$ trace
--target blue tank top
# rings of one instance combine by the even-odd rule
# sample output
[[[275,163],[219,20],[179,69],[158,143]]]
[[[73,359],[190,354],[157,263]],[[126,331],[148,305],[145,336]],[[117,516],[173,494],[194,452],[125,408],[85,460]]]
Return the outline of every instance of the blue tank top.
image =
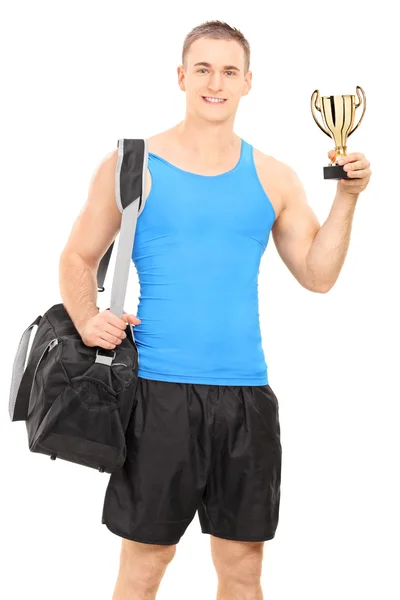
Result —
[[[260,330],[258,300],[258,277],[261,258],[267,246],[272,226],[276,217],[274,209],[259,180],[253,158],[253,147],[242,139],[240,160],[232,170],[216,176],[199,175],[181,169],[155,154],[148,153],[148,165],[152,180],[151,189],[143,211],[138,218],[132,256],[139,278],[140,292],[137,316],[142,322],[133,329],[139,357],[138,376],[149,379],[176,382],[223,385],[267,385],[268,377]]]

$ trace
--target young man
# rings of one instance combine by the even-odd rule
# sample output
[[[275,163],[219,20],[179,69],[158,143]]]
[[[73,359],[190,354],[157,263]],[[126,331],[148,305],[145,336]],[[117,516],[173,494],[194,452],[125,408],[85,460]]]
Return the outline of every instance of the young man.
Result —
[[[343,160],[351,179],[339,181],[330,215],[322,227],[307,203],[302,185],[291,168],[256,149],[232,132],[240,98],[251,91],[250,52],[248,42],[238,30],[218,21],[203,24],[187,35],[177,76],[180,89],[186,93],[186,117],[181,123],[148,139],[149,160],[146,181],[146,206],[138,221],[132,257],[138,271],[141,293],[137,316],[124,314],[122,318],[96,308],[96,273],[100,260],[118,233],[121,219],[114,192],[117,149],[104,158],[91,181],[88,201],[75,224],[60,261],[60,291],[65,305],[86,345],[114,349],[125,335],[126,322],[136,326],[134,334],[139,353],[139,377],[133,416],[127,432],[128,458],[122,469],[111,475],[104,504],[103,523],[122,540],[120,569],[113,600],[154,599],[163,575],[176,550],[176,546],[198,509],[202,532],[210,534],[212,558],[218,575],[218,600],[241,598],[256,600],[263,598],[260,581],[264,541],[274,538],[278,522],[280,494],[281,452],[278,401],[268,382],[258,319],[257,281],[259,265],[271,232],[281,258],[301,285],[310,291],[324,293],[331,289],[338,277],[347,252],[353,215],[359,194],[367,186],[371,172],[364,154],[353,153]]]

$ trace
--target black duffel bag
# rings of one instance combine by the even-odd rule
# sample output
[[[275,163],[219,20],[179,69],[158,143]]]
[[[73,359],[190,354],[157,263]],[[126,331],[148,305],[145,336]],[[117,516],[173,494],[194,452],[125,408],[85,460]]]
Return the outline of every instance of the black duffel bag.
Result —
[[[111,473],[122,466],[126,457],[125,435],[133,407],[138,375],[138,353],[131,324],[126,327],[127,336],[113,351],[85,345],[63,304],[57,304],[33,321],[23,334],[14,361],[9,406],[11,421],[26,421],[29,447],[31,451],[59,458],[104,472]],[[119,139],[118,144],[118,159],[116,173],[116,200],[122,216],[111,294],[110,309],[112,313],[122,318],[137,219],[144,207],[145,178],[147,163],[147,139]],[[101,260],[97,275],[98,291],[104,291],[103,285],[112,251],[113,243]],[[37,330],[26,362],[26,357],[32,331],[36,325]]]

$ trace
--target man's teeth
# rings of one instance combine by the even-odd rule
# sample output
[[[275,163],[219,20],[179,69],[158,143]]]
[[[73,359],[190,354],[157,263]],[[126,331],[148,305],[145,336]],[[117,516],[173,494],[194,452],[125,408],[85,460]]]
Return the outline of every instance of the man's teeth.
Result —
[[[212,102],[223,102],[226,100],[222,99],[217,99],[213,98],[205,97],[206,100]]]

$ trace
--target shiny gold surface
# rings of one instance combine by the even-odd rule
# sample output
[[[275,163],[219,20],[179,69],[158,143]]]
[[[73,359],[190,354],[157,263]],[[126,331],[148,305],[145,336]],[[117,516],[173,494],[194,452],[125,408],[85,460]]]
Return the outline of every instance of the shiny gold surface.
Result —
[[[364,90],[358,85],[356,88],[358,103],[355,95],[320,96],[319,90],[315,90],[311,97],[311,109],[314,120],[322,131],[334,140],[337,159],[338,157],[346,155],[347,147],[347,139],[359,126],[364,116],[366,107],[366,98]],[[354,126],[355,112],[363,103],[363,110],[357,125]],[[322,125],[317,118],[317,111],[321,114]],[[337,164],[331,162],[330,164]]]

